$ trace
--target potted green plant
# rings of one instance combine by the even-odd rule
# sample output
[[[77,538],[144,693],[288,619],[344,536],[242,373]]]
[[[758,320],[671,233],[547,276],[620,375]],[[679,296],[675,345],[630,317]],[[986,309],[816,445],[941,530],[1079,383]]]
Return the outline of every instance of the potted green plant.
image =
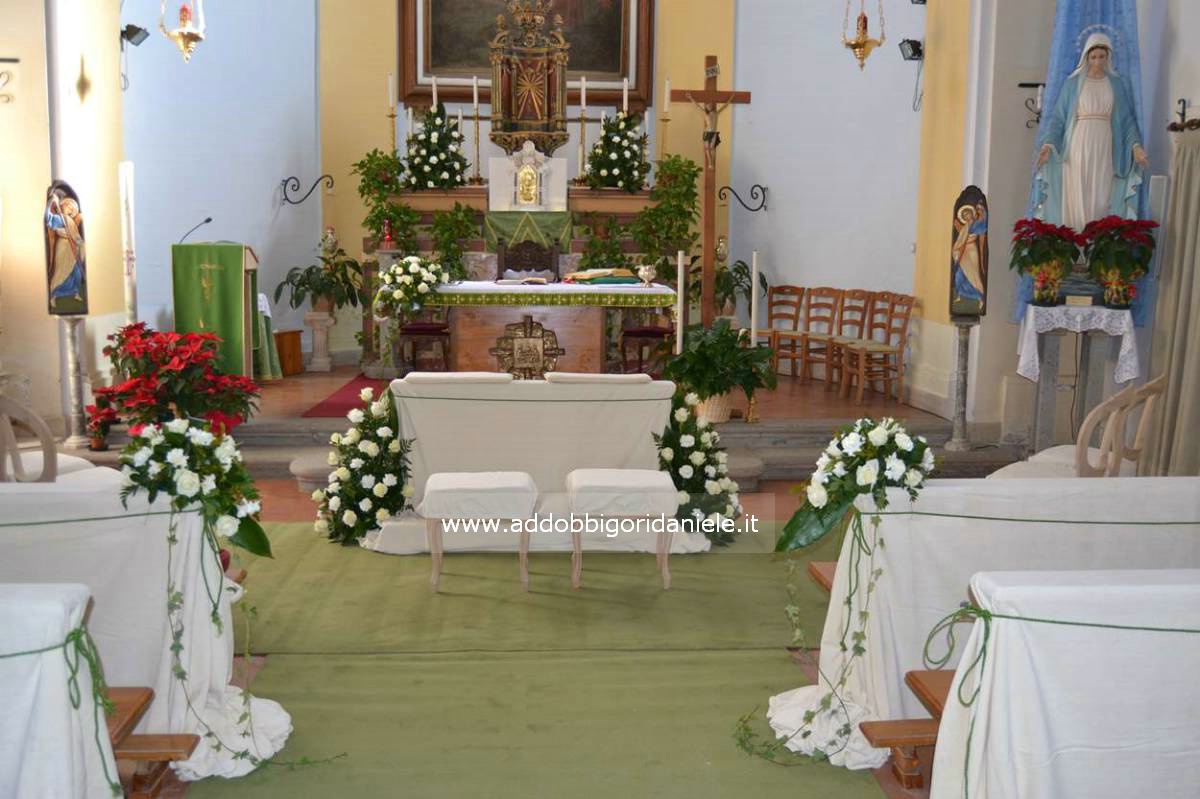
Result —
[[[731,267],[718,263],[714,276],[714,294],[717,307],[725,309],[725,316],[731,316],[735,313],[738,297],[743,298],[749,305],[751,298],[751,266],[742,260],[736,260]],[[759,272],[759,289],[765,297],[768,287],[765,275]],[[698,281],[692,281],[692,286],[698,291],[700,287]]]
[[[431,230],[437,260],[449,274],[451,281],[465,280],[468,276],[464,260],[463,240],[480,235],[477,212],[469,207],[456,202],[452,210],[435,212],[432,219]]]
[[[681,250],[690,255],[695,248],[698,237],[694,229],[699,217],[699,195],[696,184],[702,169],[694,162],[682,156],[669,155],[657,164],[655,184],[650,192],[651,204],[638,213],[630,225],[630,232],[641,253],[643,263],[655,264],[659,278],[675,283],[676,275],[676,253]]]
[[[625,254],[621,242],[626,230],[612,215],[602,219],[594,214],[588,214],[585,219],[590,235],[586,241],[578,266],[579,270],[628,267],[629,257]]]
[[[746,336],[732,327],[728,319],[720,318],[708,330],[697,324],[686,329],[683,352],[668,361],[663,375],[687,391],[696,393],[702,401],[701,414],[711,422],[716,423],[727,421],[730,415],[730,391],[739,387],[749,400],[758,388],[773,388],[776,384],[776,376],[771,367],[772,349],[762,346],[744,346]]]
[[[1056,304],[1061,281],[1080,253],[1081,237],[1068,227],[1050,224],[1037,219],[1019,219],[1014,228],[1010,267],[1033,278],[1035,305],[1051,306]]]
[[[395,152],[387,153],[374,148],[352,166],[352,173],[359,177],[357,190],[368,210],[363,223],[380,248],[411,252],[416,250],[416,228],[419,222],[419,214],[405,204],[394,201],[393,197],[405,187],[403,162]]]
[[[1151,220],[1133,220],[1111,215],[1089,223],[1084,229],[1083,236],[1086,241],[1086,255],[1090,273],[1104,288],[1105,306],[1117,308],[1128,308],[1136,294],[1135,282],[1146,273],[1155,250],[1155,240],[1151,231],[1159,225]]]
[[[292,308],[299,308],[306,299],[311,299],[313,311],[332,311],[347,306],[358,306],[363,275],[362,264],[349,256],[334,240],[332,246],[323,246],[319,259],[320,263],[304,267],[294,267],[288,271],[284,280],[275,288],[274,299],[278,303],[285,290],[289,291],[289,303]]]

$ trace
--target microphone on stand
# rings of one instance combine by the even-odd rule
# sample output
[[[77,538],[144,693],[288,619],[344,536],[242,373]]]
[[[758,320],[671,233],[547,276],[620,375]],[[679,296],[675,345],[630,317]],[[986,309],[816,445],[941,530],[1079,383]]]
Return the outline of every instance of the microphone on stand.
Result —
[[[178,243],[182,244],[186,238],[199,228],[204,225],[212,222],[213,220],[211,216],[209,216],[193,227],[181,237]]]

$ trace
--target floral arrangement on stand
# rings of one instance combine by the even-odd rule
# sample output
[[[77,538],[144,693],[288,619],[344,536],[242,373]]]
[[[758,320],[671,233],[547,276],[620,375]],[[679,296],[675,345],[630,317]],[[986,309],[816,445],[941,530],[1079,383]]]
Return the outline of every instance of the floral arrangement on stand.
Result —
[[[438,103],[436,107],[426,111],[422,118],[420,131],[408,136],[406,166],[408,174],[407,188],[416,191],[432,189],[450,189],[465,184],[468,162],[462,151],[463,136],[459,129],[458,122],[450,119],[442,103]]]
[[[706,519],[712,524],[705,531],[714,545],[722,546],[733,542],[736,535],[735,531],[722,529],[723,520],[736,521],[742,514],[738,484],[728,476],[728,455],[719,445],[720,437],[700,411],[701,399],[696,393],[676,394],[669,423],[663,434],[653,436],[658,449],[660,470],[670,474],[679,493],[679,507],[677,513],[678,519],[695,518],[698,522]]]
[[[173,418],[208,420],[216,433],[229,433],[255,411],[259,388],[251,379],[238,375],[225,375],[214,366],[219,338],[212,334],[157,332],[149,329],[144,322],[119,328],[102,351],[109,358],[115,373],[126,378],[117,385],[94,389],[95,404],[89,407],[89,424],[96,432],[113,423],[115,415],[129,424],[146,424]]]
[[[1131,304],[1136,295],[1135,282],[1147,273],[1157,243],[1151,231],[1159,226],[1153,220],[1133,220],[1111,215],[1089,223],[1082,232],[1087,245],[1085,251],[1091,275],[1104,287],[1104,301],[1110,307],[1125,308]]]
[[[1062,279],[1078,258],[1085,239],[1069,227],[1050,224],[1037,219],[1019,219],[1014,226],[1010,268],[1032,277],[1034,288],[1034,304],[1050,306],[1056,304]]]
[[[415,255],[411,255],[394,262],[380,272],[379,277],[380,284],[373,303],[376,315],[388,318],[411,317],[422,312],[426,297],[441,285],[449,282],[451,276],[440,264]]]
[[[875,554],[885,544],[879,535],[880,513],[888,507],[887,488],[902,488],[914,501],[937,463],[932,450],[924,436],[913,436],[895,419],[862,418],[838,431],[816,462],[816,468],[803,490],[806,500],[782,529],[776,544],[776,552],[789,552],[814,543],[836,527],[844,525],[853,538],[848,571],[854,575],[868,575],[866,582],[852,583],[844,601],[847,607],[858,607],[858,613],[847,613],[838,644],[848,655],[836,672],[828,675],[818,668],[820,681],[827,690],[813,709],[805,712],[802,725],[789,737],[763,741],[751,727],[754,711],[740,718],[733,733],[737,746],[745,752],[775,762],[784,754],[788,744],[799,738],[802,751],[824,761],[844,750],[854,730],[840,694],[849,680],[857,659],[866,654],[866,634],[871,598],[883,569],[876,566]],[[790,581],[797,571],[789,559],[789,605],[783,610],[795,627],[800,612],[794,601],[798,593]],[[861,496],[871,496],[875,509],[869,534],[854,501]],[[795,628],[793,642],[804,652],[805,631]],[[814,730],[829,732],[828,739],[812,741]]]
[[[620,188],[632,194],[644,188],[651,166],[645,156],[648,137],[641,129],[642,119],[640,114],[627,115],[623,112],[618,112],[615,116],[602,122],[600,137],[589,153],[586,169],[588,185],[593,188]]]
[[[327,488],[314,491],[312,498],[320,504],[314,530],[341,544],[355,544],[368,532],[379,528],[386,520],[408,508],[413,489],[409,479],[408,456],[412,441],[400,439],[390,394],[386,392],[377,400],[369,386],[359,393],[365,407],[352,409],[347,416],[352,425],[345,433],[333,433],[330,440],[333,447],[328,456],[328,463],[332,467]]]
[[[103,451],[108,449],[107,437],[113,424],[119,423],[120,419],[108,396],[102,393],[95,396],[95,402],[86,406],[85,411],[88,417],[87,427],[91,440],[88,448],[93,451]]]

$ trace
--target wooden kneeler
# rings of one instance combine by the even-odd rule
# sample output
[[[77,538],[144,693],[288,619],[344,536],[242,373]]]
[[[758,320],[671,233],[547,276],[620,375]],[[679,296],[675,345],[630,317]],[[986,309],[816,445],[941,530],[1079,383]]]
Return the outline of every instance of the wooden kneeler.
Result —
[[[891,766],[893,774],[902,787],[910,789],[923,787],[923,779],[919,769],[919,761],[916,748],[935,746],[941,717],[955,674],[954,670],[922,670],[907,672],[905,682],[933,717],[928,719],[906,719],[862,722],[859,726],[865,738],[872,746],[891,749]]]
[[[131,734],[133,730],[144,715],[154,697],[153,689],[143,687],[115,687],[109,689],[109,698],[115,710],[106,721],[114,756],[117,761],[132,761],[138,765],[130,784],[129,799],[152,799],[158,796],[165,784],[170,762],[188,759],[199,743],[200,737],[194,734]]]
[[[807,566],[807,570],[809,574],[816,583],[828,593],[832,593],[832,586],[837,565],[837,561],[825,562],[810,561]]]

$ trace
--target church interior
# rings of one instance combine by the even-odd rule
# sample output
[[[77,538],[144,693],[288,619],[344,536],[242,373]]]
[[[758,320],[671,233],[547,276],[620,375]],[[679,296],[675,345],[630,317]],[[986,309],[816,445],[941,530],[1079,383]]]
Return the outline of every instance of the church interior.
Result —
[[[165,0],[0,0],[0,797],[610,797],[1195,797],[1200,783],[1200,64],[1188,34],[1200,29],[1200,4],[1185,0]]]

